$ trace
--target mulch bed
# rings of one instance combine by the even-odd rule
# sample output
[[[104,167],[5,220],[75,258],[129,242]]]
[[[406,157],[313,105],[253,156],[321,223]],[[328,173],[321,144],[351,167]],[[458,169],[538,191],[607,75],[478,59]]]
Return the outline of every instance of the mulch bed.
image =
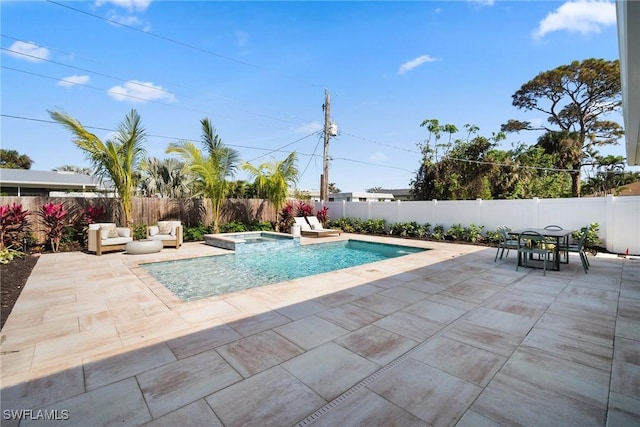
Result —
[[[3,327],[23,288],[34,267],[39,259],[39,255],[26,255],[25,257],[14,260],[7,264],[0,264],[1,311],[0,309],[1,318],[0,329]]]

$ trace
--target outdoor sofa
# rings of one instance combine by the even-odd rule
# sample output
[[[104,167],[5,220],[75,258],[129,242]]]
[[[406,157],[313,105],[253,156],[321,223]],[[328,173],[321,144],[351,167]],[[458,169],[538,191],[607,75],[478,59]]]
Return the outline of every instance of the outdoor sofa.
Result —
[[[126,243],[133,241],[133,234],[131,229],[127,227],[117,227],[115,223],[94,223],[88,225],[88,252],[95,252],[98,257],[104,252],[121,250],[125,250]]]
[[[162,241],[164,247],[175,247],[177,250],[183,244],[183,227],[180,220],[169,220],[167,221],[158,221],[157,225],[147,227],[147,238],[151,240],[158,240]]]

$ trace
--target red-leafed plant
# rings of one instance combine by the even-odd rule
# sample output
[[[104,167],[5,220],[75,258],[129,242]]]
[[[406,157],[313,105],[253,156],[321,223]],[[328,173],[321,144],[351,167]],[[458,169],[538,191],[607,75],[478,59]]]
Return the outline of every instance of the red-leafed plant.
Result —
[[[316,212],[316,216],[321,224],[325,227],[330,218],[328,212],[328,207],[324,205],[321,209]]]
[[[47,238],[50,242],[53,252],[58,252],[60,243],[65,230],[67,211],[65,208],[64,203],[56,204],[50,202],[42,206],[41,207],[38,213],[42,223]]]
[[[297,204],[296,208],[297,212],[297,216],[302,216],[304,217],[313,215],[314,206],[308,202],[306,201],[299,201]]]
[[[85,208],[84,213],[84,217],[87,224],[92,224],[98,222],[103,217],[104,213],[104,208],[101,206],[96,206],[90,205]]]
[[[0,206],[0,249],[15,247],[20,247],[21,239],[31,230],[28,218],[26,217],[31,213],[27,210],[23,210],[22,205],[14,202],[12,205],[6,205]]]
[[[279,218],[280,222],[279,227],[280,230],[288,230],[294,221],[294,217],[296,214],[296,207],[294,202],[290,201],[286,201],[283,207],[280,212]]]

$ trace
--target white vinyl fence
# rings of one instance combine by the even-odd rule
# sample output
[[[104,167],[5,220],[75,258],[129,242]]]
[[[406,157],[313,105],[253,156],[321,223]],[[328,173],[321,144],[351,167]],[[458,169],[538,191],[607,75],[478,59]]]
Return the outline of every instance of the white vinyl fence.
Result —
[[[628,196],[620,197],[608,196],[583,198],[499,200],[443,201],[347,202],[315,202],[316,210],[324,206],[328,206],[330,218],[334,220],[342,217],[366,219],[385,219],[387,223],[408,222],[414,221],[420,224],[442,225],[446,229],[455,224],[485,226],[484,230],[495,231],[498,225],[507,225],[514,229],[525,228],[543,228],[548,225],[555,224],[567,229],[579,229],[592,223],[599,223],[599,236],[608,251],[623,254],[628,250],[629,254],[640,255],[640,196]]]

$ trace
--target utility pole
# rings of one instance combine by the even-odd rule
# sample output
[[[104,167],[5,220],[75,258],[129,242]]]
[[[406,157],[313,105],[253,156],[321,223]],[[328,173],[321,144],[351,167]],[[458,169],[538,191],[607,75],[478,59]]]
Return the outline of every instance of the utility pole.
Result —
[[[323,170],[323,174],[321,177],[321,186],[320,195],[321,201],[328,201],[329,199],[328,183],[329,161],[329,150],[330,128],[331,123],[330,114],[330,96],[328,90],[325,88],[325,102],[323,107],[325,115],[324,130],[324,141]]]

